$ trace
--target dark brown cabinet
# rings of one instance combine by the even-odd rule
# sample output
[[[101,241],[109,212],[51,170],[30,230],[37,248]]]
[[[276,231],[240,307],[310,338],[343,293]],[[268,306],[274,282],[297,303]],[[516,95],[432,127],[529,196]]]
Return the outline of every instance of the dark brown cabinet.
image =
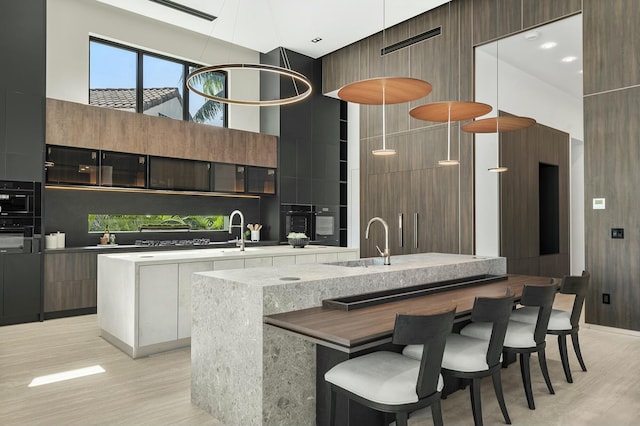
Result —
[[[213,179],[212,190],[218,192],[229,192],[242,193],[245,189],[245,167],[240,165],[219,163],[213,163]]]
[[[46,182],[50,184],[67,184],[90,185],[97,185],[99,181],[98,151],[89,149],[55,146],[48,146],[46,152]]]
[[[97,305],[97,252],[65,252],[63,253],[44,253],[44,309],[45,315],[55,312],[74,310],[95,310]]]
[[[181,190],[210,191],[210,163],[206,162],[159,157],[149,157],[149,188],[154,189]]]
[[[272,195],[276,193],[275,186],[276,188],[276,169],[259,167],[247,166],[247,192],[257,194],[265,194]]]

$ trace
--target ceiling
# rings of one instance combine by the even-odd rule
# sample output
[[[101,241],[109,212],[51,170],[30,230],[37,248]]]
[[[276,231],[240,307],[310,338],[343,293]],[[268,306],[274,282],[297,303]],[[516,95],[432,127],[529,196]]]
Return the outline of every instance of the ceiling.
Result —
[[[125,10],[264,53],[281,46],[315,59],[396,24],[446,3],[446,0],[251,0],[172,0],[177,3],[218,17],[211,22],[148,0],[94,0]],[[512,36],[499,42],[498,53],[500,59],[573,96],[582,98],[582,74],[577,73],[582,69],[582,23],[581,14],[539,28],[536,40],[529,40],[524,37],[532,31]],[[557,47],[545,51],[539,47],[544,41],[556,41]],[[569,64],[561,62],[562,58],[569,55],[576,56],[577,60]],[[495,51],[495,47],[484,46],[488,52]],[[310,41],[316,38],[322,38],[316,43]]]

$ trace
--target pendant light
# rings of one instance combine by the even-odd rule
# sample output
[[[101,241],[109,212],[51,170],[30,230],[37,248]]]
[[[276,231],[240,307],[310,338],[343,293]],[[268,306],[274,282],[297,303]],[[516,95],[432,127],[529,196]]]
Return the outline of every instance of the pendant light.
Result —
[[[189,90],[211,101],[228,104],[252,106],[281,106],[299,102],[309,97],[313,92],[311,81],[301,73],[294,71],[291,67],[286,51],[283,47],[279,47],[284,67],[266,64],[248,63],[228,63],[202,67],[195,69],[189,73],[186,79],[186,85]],[[257,100],[234,98],[218,96],[207,89],[207,75],[214,73],[233,71],[234,70],[242,70],[264,72],[277,76],[290,78],[296,95],[282,98],[267,100]],[[238,1],[236,12],[236,21],[238,18],[238,11],[240,6]],[[235,36],[235,25],[234,27],[232,41]],[[217,18],[213,25],[215,26],[218,21]]]
[[[372,154],[378,156],[388,156],[396,154],[396,149],[386,148],[386,105],[402,103],[416,100],[428,95],[432,90],[432,85],[424,80],[406,77],[386,77],[386,62],[384,50],[386,41],[385,22],[386,3],[382,0],[382,44],[381,53],[383,64],[383,77],[374,78],[357,81],[346,85],[338,90],[338,98],[348,102],[369,105],[382,105],[382,148],[372,150]]]
[[[457,100],[459,101],[452,101],[436,102],[422,105],[412,108],[409,113],[413,118],[427,121],[440,122],[447,122],[447,159],[438,161],[438,165],[447,166],[459,165],[459,161],[451,158],[451,122],[469,120],[489,113],[493,109],[489,104]],[[451,27],[451,1],[448,4],[448,21],[447,32]],[[460,94],[458,89],[458,98],[460,98]],[[460,63],[458,63],[458,69],[460,69]]]
[[[462,130],[471,133],[495,133],[498,135],[502,132],[521,130],[536,124],[536,120],[528,117],[510,116],[500,116],[499,103],[499,40],[496,40],[496,117],[492,117],[473,121],[462,126]],[[499,165],[499,151],[498,154],[498,165],[487,170],[496,173],[500,173],[508,171],[507,167]],[[499,22],[498,18],[495,22]]]

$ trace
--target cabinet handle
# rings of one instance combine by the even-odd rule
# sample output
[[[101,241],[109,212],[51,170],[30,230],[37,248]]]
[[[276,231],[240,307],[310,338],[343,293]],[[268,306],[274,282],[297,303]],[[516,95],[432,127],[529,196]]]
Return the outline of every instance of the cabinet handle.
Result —
[[[400,247],[404,247],[403,234],[403,213],[399,213],[398,217],[399,237],[399,245]]]
[[[417,212],[415,212],[414,215],[414,248],[418,249],[418,227],[419,217]]]

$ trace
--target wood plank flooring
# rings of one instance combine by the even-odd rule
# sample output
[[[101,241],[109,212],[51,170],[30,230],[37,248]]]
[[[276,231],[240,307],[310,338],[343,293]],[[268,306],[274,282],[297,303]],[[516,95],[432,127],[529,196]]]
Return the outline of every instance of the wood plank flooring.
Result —
[[[134,360],[100,338],[95,314],[42,322],[0,327],[0,425],[222,425],[219,421],[190,403],[190,351],[186,349]],[[614,333],[583,327],[579,334],[588,372],[582,372],[570,347],[570,357],[574,383],[566,383],[559,358],[556,339],[549,336],[547,353],[550,375],[557,395],[548,395],[535,355],[531,361],[533,389],[537,410],[527,409],[518,366],[514,364],[502,371],[506,402],[514,425],[637,425],[640,417],[640,337]],[[442,401],[445,425],[473,425],[468,391],[459,391]],[[32,388],[27,387],[34,377],[85,367],[101,364],[106,373]],[[490,381],[486,379],[482,386],[483,416],[486,425],[504,425]],[[412,425],[433,425],[429,414],[417,414],[411,421]],[[559,294],[555,305],[566,306],[564,296]]]

